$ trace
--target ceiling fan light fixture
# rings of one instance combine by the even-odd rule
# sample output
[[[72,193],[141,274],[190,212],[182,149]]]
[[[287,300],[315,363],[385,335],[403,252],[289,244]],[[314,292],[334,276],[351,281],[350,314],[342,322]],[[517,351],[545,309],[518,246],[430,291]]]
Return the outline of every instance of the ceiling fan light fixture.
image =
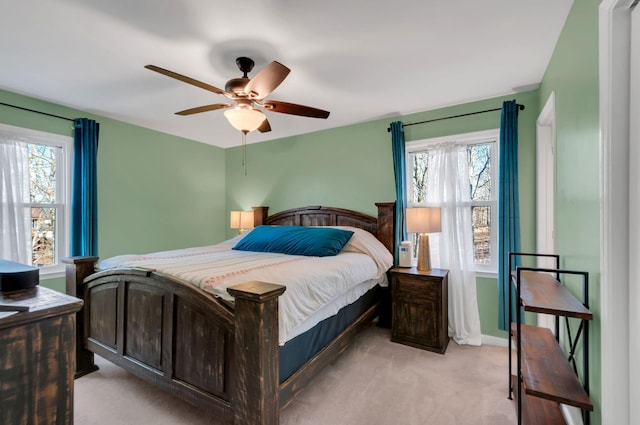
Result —
[[[226,110],[224,114],[227,119],[232,126],[243,133],[247,133],[258,129],[266,118],[266,116],[259,110],[252,108],[235,108]]]

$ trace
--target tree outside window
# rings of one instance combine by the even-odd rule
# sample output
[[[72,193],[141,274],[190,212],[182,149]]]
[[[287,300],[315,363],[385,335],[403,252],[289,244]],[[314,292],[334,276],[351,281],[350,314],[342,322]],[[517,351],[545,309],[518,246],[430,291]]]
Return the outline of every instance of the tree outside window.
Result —
[[[56,264],[56,225],[57,221],[56,192],[57,187],[56,180],[58,147],[35,144],[28,144],[29,157],[31,229],[31,240],[32,262],[33,266],[50,266]]]

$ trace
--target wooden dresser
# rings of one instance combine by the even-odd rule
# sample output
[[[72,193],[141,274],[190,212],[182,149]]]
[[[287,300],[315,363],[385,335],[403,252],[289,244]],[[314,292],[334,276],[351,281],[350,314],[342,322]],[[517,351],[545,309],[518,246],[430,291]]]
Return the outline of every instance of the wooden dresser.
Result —
[[[75,341],[75,314],[82,306],[82,301],[74,297],[63,294],[41,286],[12,292],[0,293],[0,310],[19,308],[24,311],[0,311],[0,424],[23,425],[73,425],[73,400]]]
[[[448,270],[434,269],[427,272],[419,271],[414,267],[409,268],[395,268],[391,270],[392,328],[392,341],[444,354],[449,341],[448,332]]]

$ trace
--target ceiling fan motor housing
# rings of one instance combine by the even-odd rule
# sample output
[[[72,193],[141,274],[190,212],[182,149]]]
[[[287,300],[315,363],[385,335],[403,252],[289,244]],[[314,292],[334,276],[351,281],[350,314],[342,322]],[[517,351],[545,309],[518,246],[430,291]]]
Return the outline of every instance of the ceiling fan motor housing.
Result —
[[[228,92],[233,93],[240,96],[245,95],[244,89],[247,84],[250,80],[248,77],[240,77],[238,78],[234,78],[227,81],[225,85],[225,90]]]

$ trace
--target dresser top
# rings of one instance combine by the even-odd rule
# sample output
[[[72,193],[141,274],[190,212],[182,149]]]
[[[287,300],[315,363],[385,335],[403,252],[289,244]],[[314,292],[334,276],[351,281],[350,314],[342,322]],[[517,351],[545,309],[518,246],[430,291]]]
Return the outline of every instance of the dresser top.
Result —
[[[36,287],[10,292],[0,292],[0,329],[22,323],[59,315],[77,312],[84,305],[81,299],[44,287],[38,285]]]

